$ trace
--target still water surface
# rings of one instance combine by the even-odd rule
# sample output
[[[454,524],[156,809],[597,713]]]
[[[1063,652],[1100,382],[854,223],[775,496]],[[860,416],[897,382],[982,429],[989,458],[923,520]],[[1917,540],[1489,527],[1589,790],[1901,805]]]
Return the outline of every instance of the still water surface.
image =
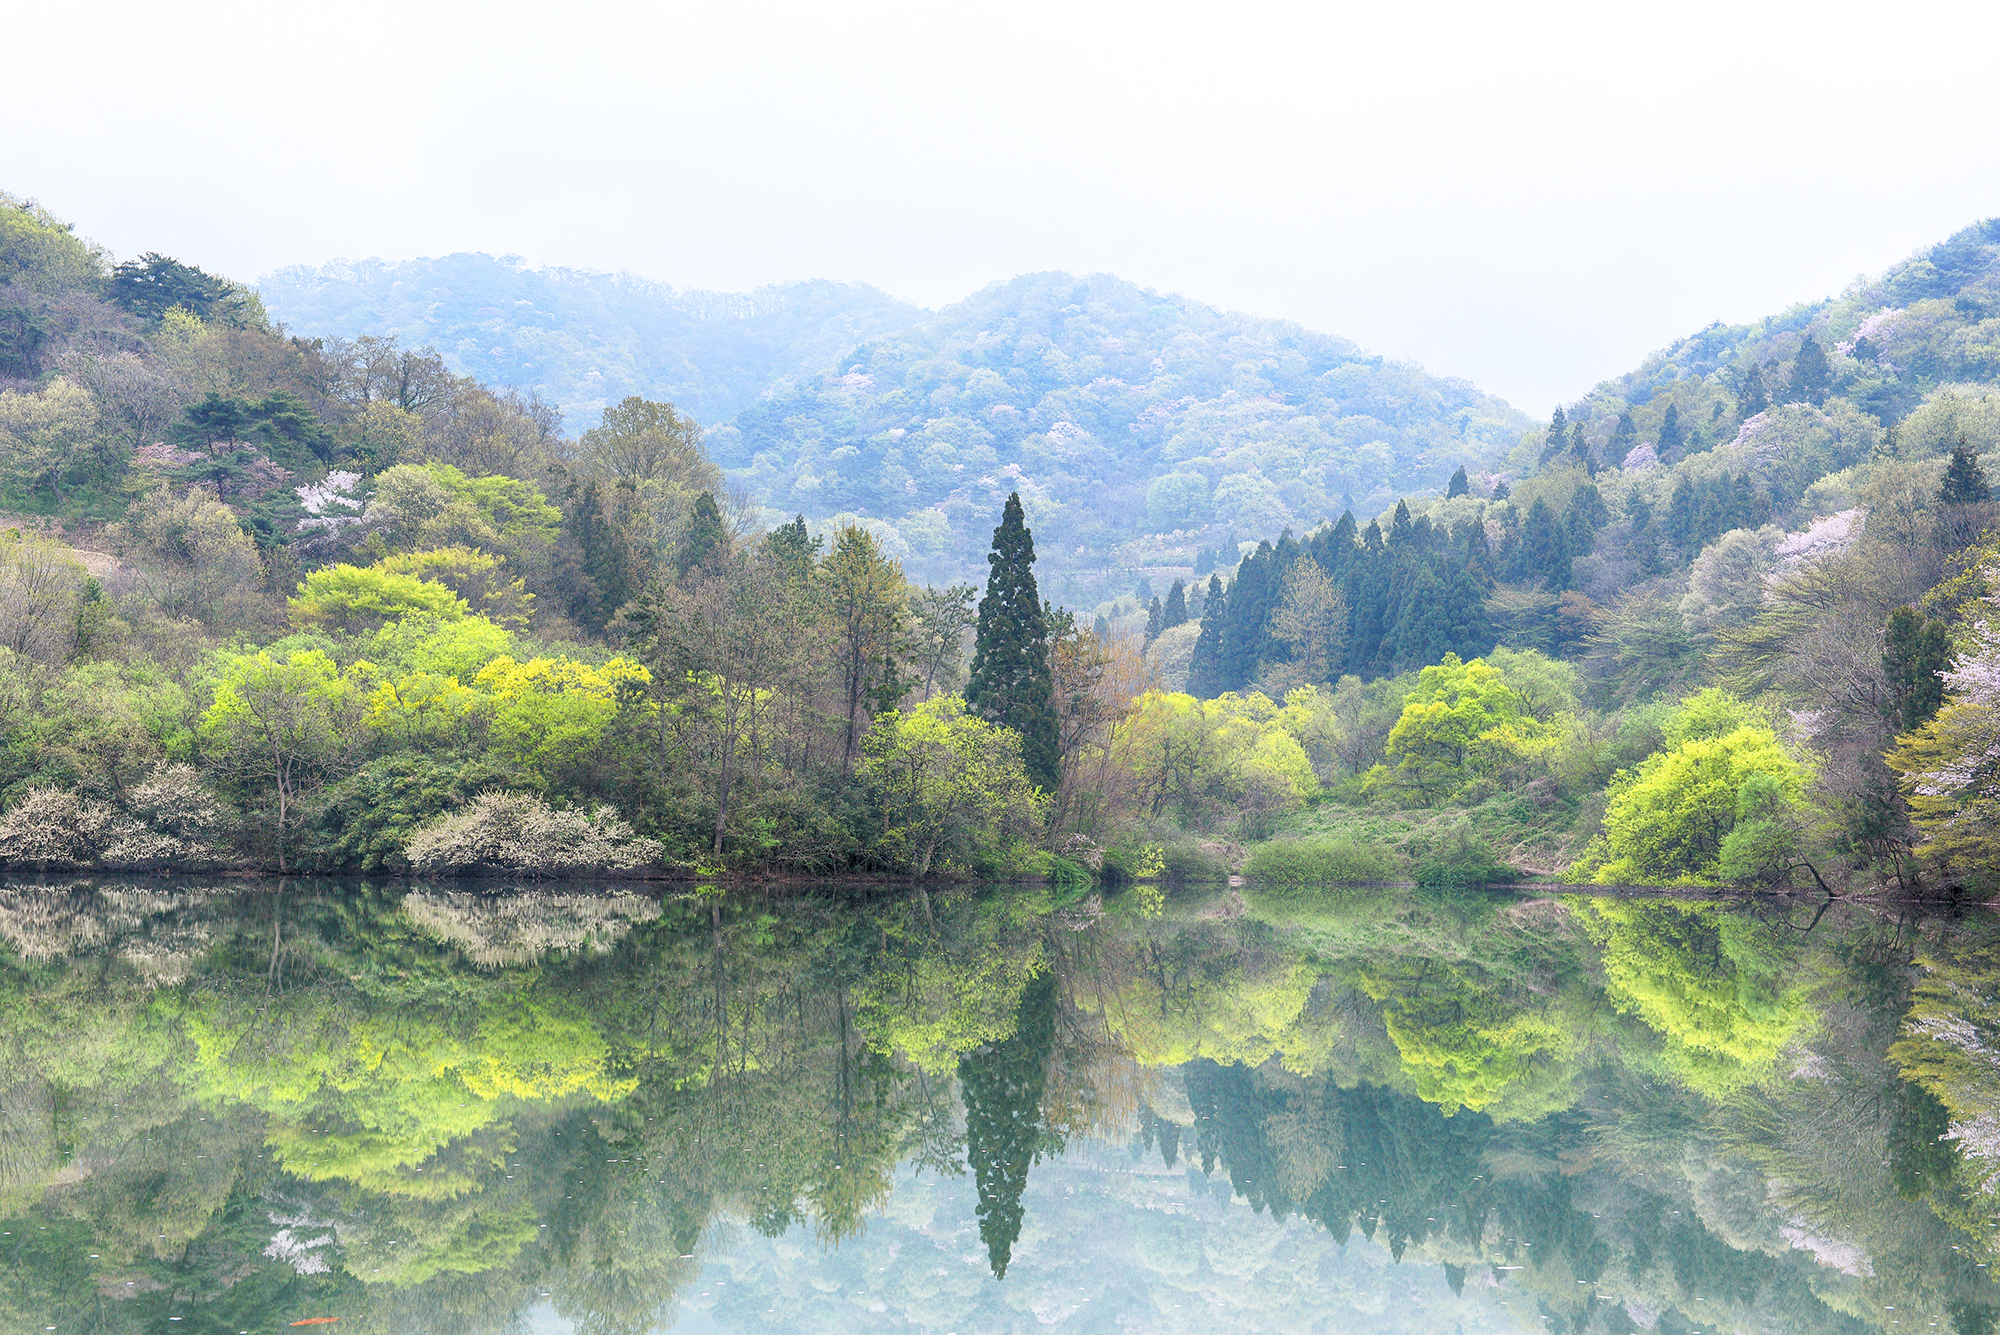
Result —
[[[1991,1274],[2000,1216],[2000,930],[1987,914],[1809,903],[1343,890],[1271,897],[1252,889],[1055,902],[1039,892],[690,894],[632,889],[12,880],[0,896],[0,1331],[271,1332],[330,1317],[337,1332],[915,1331],[1292,1332],[1993,1332],[2000,1309]]]

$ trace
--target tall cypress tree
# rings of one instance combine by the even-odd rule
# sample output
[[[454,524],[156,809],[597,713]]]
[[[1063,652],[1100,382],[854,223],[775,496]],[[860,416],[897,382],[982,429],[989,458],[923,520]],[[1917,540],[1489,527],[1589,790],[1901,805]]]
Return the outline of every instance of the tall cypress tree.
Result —
[[[1212,698],[1226,690],[1222,683],[1222,652],[1223,630],[1228,614],[1228,595],[1224,589],[1219,575],[1211,574],[1202,614],[1199,634],[1191,656],[1187,687],[1188,693],[1203,699]]]
[[[1670,462],[1677,456],[1686,439],[1685,433],[1681,425],[1677,405],[1669,403],[1663,416],[1656,446],[1656,454],[1661,462]]]
[[[1450,499],[1470,494],[1469,478],[1462,463],[1457,468],[1449,480],[1445,498]]]
[[[1159,596],[1153,596],[1148,605],[1148,615],[1144,638],[1147,644],[1151,644],[1166,627],[1164,619],[1165,613]]]
[[[1272,600],[1274,554],[1269,542],[1262,542],[1254,553],[1242,562],[1229,593],[1227,618],[1223,625],[1220,657],[1222,690],[1240,690],[1256,676]]]
[[[1162,619],[1163,629],[1172,629],[1188,621],[1188,613],[1184,583],[1177,578],[1171,588],[1163,608]]]
[[[1023,1219],[1021,1199],[1031,1168],[1048,1144],[1041,1103],[1055,1030],[1056,992],[1054,975],[1046,972],[1030,982],[1021,994],[1013,1036],[961,1058],[959,1069],[961,1092],[966,1112],[966,1154],[979,1193],[976,1208],[981,1238],[988,1248],[990,1265],[996,1278],[1004,1278]]]
[[[1030,779],[1052,793],[1059,783],[1059,761],[1047,618],[1032,569],[1036,555],[1018,492],[1010,494],[993,539],[985,596],[981,599],[970,679],[964,694],[968,706],[989,720],[1014,729],[1022,739],[1023,760]]]

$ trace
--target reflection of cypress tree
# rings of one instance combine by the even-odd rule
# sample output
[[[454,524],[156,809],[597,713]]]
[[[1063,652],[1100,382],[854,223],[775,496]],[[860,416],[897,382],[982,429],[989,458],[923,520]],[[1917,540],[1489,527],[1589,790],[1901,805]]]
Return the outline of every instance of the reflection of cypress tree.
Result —
[[[1030,983],[1021,996],[1014,1036],[961,1059],[959,1073],[966,1114],[967,1157],[978,1189],[977,1215],[995,1278],[1003,1278],[1024,1216],[1020,1201],[1032,1165],[1045,1144],[1041,1100],[1045,1084],[1047,1062],[1053,1046],[1056,994],[1053,975],[1044,974]]]

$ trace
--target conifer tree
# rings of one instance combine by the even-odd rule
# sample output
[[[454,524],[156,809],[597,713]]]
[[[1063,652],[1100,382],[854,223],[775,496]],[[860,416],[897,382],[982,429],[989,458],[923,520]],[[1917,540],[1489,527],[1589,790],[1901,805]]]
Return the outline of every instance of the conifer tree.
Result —
[[[1211,574],[1200,622],[1200,630],[1191,656],[1187,688],[1189,693],[1206,700],[1220,694],[1227,688],[1222,685],[1222,656],[1223,628],[1228,615],[1228,598],[1219,575]]]
[[[1464,467],[1461,463],[1452,475],[1449,481],[1446,494],[1446,499],[1451,499],[1461,496],[1468,495],[1470,490],[1469,479]]]
[[[1177,578],[1171,588],[1163,608],[1162,619],[1162,629],[1172,629],[1187,622],[1188,614],[1185,591],[1183,582]]]
[[[1904,605],[1890,612],[1885,628],[1883,664],[1891,692],[1894,721],[1899,731],[1910,732],[1928,722],[1938,711],[1943,701],[1942,672],[1950,666],[1951,656],[1946,622],[1928,619],[1916,609]]]
[[[1095,638],[1101,643],[1108,641],[1110,634],[1110,626],[1107,618],[1100,613],[1094,619],[1092,631]]]
[[[1539,463],[1546,464],[1569,447],[1570,439],[1567,417],[1564,409],[1559,404],[1553,411],[1550,425],[1547,430],[1544,448],[1539,457]]]
[[[1021,736],[1023,760],[1030,779],[1052,793],[1060,782],[1048,622],[1033,572],[1035,552],[1018,492],[1010,494],[993,539],[985,597],[981,600],[973,660],[965,696],[968,706],[989,720],[1011,728]]]
[[[966,1151],[977,1189],[976,1213],[994,1277],[1004,1278],[1023,1219],[1021,1200],[1031,1167],[1049,1145],[1041,1103],[1055,1034],[1056,994],[1054,973],[1045,972],[1026,985],[1018,1005],[1014,1034],[960,1059],[960,1087],[966,1114]]]
[[[1657,456],[1663,462],[1668,462],[1679,453],[1687,438],[1681,426],[1677,405],[1670,403],[1667,407],[1661,423],[1656,449]]]
[[[1629,410],[1622,411],[1605,448],[1605,462],[1613,467],[1621,466],[1626,457],[1637,442],[1637,428]]]
[[[1769,408],[1768,395],[1761,368],[1754,361],[1746,363],[1740,374],[1737,403],[1739,420],[1745,421]]]
[[[1157,639],[1164,628],[1164,611],[1161,601],[1157,596],[1153,596],[1148,605],[1147,625],[1145,631],[1145,643],[1150,644]]]
[[[1240,690],[1256,677],[1263,648],[1273,592],[1275,560],[1270,543],[1264,542],[1242,563],[1229,593],[1227,618],[1223,625],[1220,658],[1220,678],[1223,691]]]
[[[1824,353],[1814,337],[1808,334],[1801,343],[1786,391],[1787,402],[1808,403],[1817,406],[1823,403],[1831,383],[1830,368]]]
[[[729,536],[713,494],[705,489],[696,497],[687,531],[679,547],[674,560],[676,574],[681,577],[707,563],[717,552],[725,552],[729,545]]]
[[[1939,495],[1939,504],[1944,505],[1975,504],[1991,500],[1991,487],[1976,455],[1962,437],[1954,448]]]

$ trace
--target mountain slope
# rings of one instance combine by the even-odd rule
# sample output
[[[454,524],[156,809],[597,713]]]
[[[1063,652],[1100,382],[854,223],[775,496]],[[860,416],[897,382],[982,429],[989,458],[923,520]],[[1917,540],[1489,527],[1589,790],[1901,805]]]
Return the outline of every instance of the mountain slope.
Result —
[[[1018,488],[1026,499],[1042,557],[1053,569],[1106,570],[1191,566],[1201,549],[1288,525],[1302,530],[1347,508],[1378,508],[1403,491],[1441,488],[1457,463],[1493,458],[1516,440],[1530,419],[1469,385],[1366,354],[1349,342],[1282,322],[1230,314],[1099,274],[1083,279],[1057,273],[1028,275],[986,289],[912,330],[859,348],[831,375],[778,390],[710,436],[715,457],[777,513],[864,515],[920,569],[975,570],[1005,495]]]
[[[594,426],[601,409],[633,394],[671,400],[704,422],[721,421],[741,410],[774,382],[789,376],[820,371],[858,343],[912,323],[925,313],[866,285],[819,281],[773,286],[742,295],[680,290],[627,275],[526,267],[506,259],[463,253],[398,263],[375,260],[281,269],[257,284],[268,310],[300,333],[346,337],[393,334],[409,345],[434,344],[456,370],[497,385],[534,389],[563,409],[573,431]]]
[[[739,296],[681,292],[628,277],[531,270],[483,255],[284,270],[259,285],[268,308],[303,333],[397,334],[407,343],[435,342],[456,370],[539,392],[563,405],[572,431],[593,426],[596,410],[630,392],[674,401],[709,425],[710,452],[776,521],[802,513],[817,527],[860,519],[922,578],[979,578],[986,544],[1008,491],[1019,489],[1027,502],[1045,572],[1078,577],[1048,591],[1068,597],[1128,591],[1141,570],[1186,572],[1203,552],[1288,525],[1301,531],[1350,507],[1369,515],[1404,494],[1439,489],[1457,464],[1497,460],[1533,422],[1467,384],[1367,354],[1346,340],[1153,292],[1113,277],[1040,273],[997,284],[933,314],[897,303],[866,287],[810,282]]]

